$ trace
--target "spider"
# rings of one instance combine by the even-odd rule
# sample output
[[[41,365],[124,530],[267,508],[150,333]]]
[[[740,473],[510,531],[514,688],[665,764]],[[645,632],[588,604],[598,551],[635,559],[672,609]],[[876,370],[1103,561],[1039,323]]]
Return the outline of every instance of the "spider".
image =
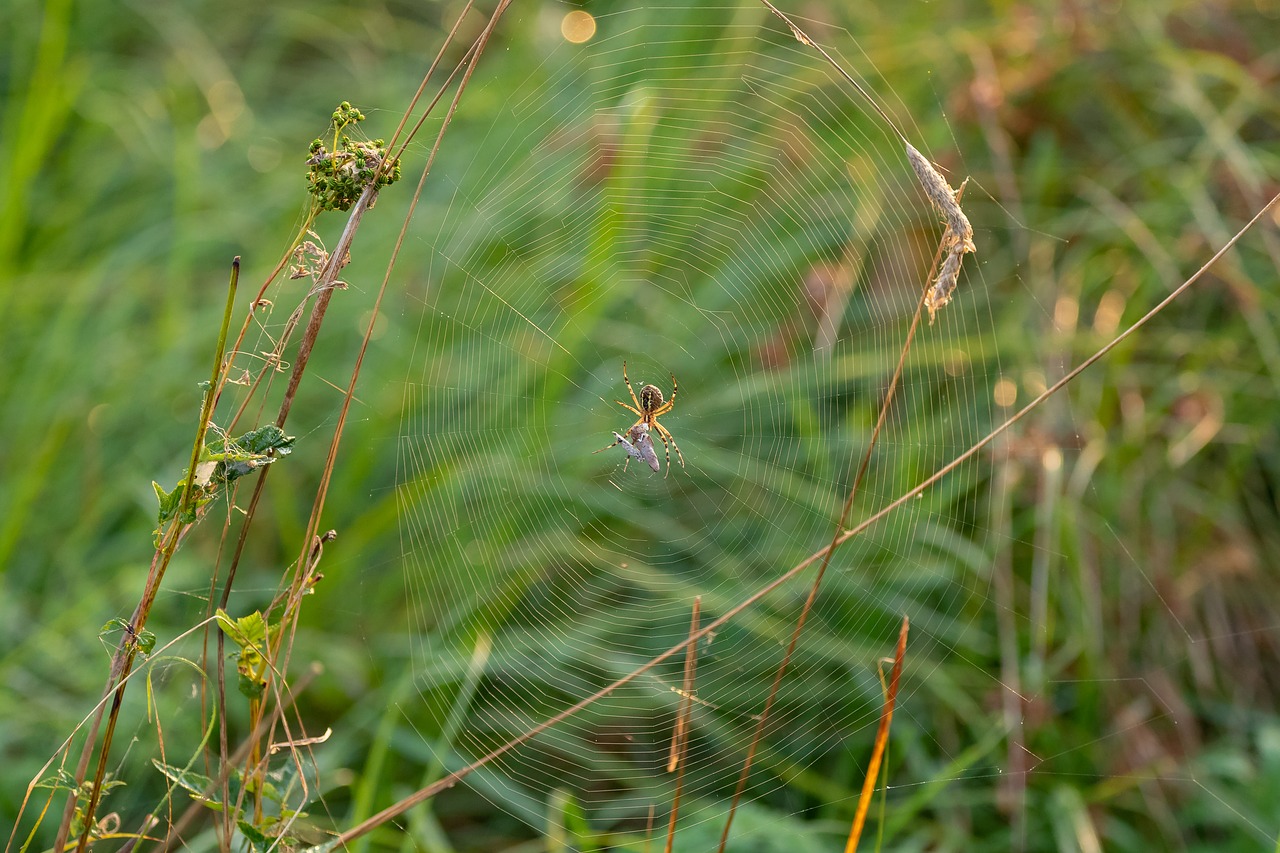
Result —
[[[672,373],[672,395],[670,401],[664,401],[664,395],[659,388],[651,384],[643,385],[638,398],[628,379],[625,360],[623,366],[623,377],[635,407],[616,400],[618,405],[639,416],[639,420],[628,429],[627,434],[631,441],[615,432],[616,442],[595,452],[602,452],[622,443],[629,444],[628,457],[636,455],[633,451],[643,452],[642,443],[647,445],[652,454],[652,445],[648,435],[650,428],[655,431],[663,442],[666,451],[667,475],[670,471],[670,451],[674,446],[681,466],[685,467],[683,456],[673,436],[657,419],[673,409],[678,389],[677,381]],[[651,459],[645,459],[656,472],[656,452]],[[642,426],[644,430],[637,434],[637,428]]]

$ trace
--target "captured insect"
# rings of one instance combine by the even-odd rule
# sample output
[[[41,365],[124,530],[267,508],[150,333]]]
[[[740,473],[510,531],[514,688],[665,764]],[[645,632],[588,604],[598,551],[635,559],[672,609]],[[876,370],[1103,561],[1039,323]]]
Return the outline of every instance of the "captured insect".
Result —
[[[629,439],[616,432],[612,433],[617,440],[611,447],[615,446],[619,443],[623,444],[628,456],[624,464],[624,474],[631,458],[636,458],[646,463],[655,472],[659,470],[660,465],[649,434],[649,427],[643,423],[637,423],[628,431]]]
[[[654,471],[658,470],[657,455],[650,436],[650,430],[656,431],[666,450],[667,476],[670,470],[670,451],[674,446],[681,467],[685,467],[683,456],[673,436],[657,419],[673,409],[678,389],[677,380],[672,373],[672,395],[670,400],[665,400],[662,391],[655,385],[649,384],[643,385],[638,398],[634,391],[627,375],[625,360],[623,366],[623,378],[635,407],[615,399],[616,403],[639,417],[638,421],[627,429],[627,437],[614,432],[615,442],[595,452],[599,453],[621,444],[627,445],[628,463],[630,458],[637,458],[647,462]]]

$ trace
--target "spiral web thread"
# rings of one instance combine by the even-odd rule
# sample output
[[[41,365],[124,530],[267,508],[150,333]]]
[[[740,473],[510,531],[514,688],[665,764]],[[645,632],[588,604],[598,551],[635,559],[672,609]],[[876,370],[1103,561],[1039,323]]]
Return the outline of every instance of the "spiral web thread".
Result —
[[[942,229],[904,155],[901,140],[833,70],[760,6],[649,8],[598,16],[596,37],[580,46],[542,25],[539,46],[546,59],[514,85],[500,73],[474,96],[500,99],[500,116],[419,231],[435,258],[420,295],[415,358],[405,378],[399,473],[404,570],[419,691],[430,707],[452,707],[461,721],[438,757],[455,770],[683,640],[696,595],[708,621],[828,542],[933,265]],[[997,548],[990,504],[1000,490],[987,458],[962,467],[947,481],[837,552],[772,714],[734,834],[772,832],[750,803],[765,803],[775,816],[817,803],[844,802],[862,784],[857,769],[874,733],[881,697],[874,662],[891,651],[902,614],[910,615],[916,678],[905,683],[898,726],[928,707],[931,671],[952,654],[974,613],[994,606],[989,555]],[[654,818],[664,826],[677,778],[667,767],[685,663],[681,654],[471,776],[472,789],[524,822],[541,827],[556,804],[574,803],[595,830],[639,837]],[[973,267],[935,325],[919,335],[850,520],[855,521],[884,505],[980,439],[1002,415],[992,396],[1004,373],[985,282]],[[714,845],[751,733],[811,579],[804,575],[699,644],[677,848]],[[688,464],[655,474],[619,447],[594,455],[637,419],[613,401],[631,402],[621,373],[624,359],[635,392],[651,382],[670,397],[672,373],[680,386],[675,409],[662,417]],[[847,31],[823,30],[830,43],[849,48],[869,89],[894,94]]]

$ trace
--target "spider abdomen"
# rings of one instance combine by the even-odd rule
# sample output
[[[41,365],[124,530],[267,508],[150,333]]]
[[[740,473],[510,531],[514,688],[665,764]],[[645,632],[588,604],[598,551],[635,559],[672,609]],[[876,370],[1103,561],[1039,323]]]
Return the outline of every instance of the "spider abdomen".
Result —
[[[646,413],[652,412],[660,407],[664,404],[664,396],[661,390],[652,384],[649,384],[642,387],[639,395],[639,399],[641,410]]]

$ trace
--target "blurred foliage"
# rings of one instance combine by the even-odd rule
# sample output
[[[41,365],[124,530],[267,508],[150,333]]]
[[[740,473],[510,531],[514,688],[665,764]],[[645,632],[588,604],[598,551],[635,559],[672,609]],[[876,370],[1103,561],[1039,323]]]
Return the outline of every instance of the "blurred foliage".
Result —
[[[693,595],[715,616],[826,542],[853,455],[863,447],[913,304],[890,284],[924,279],[937,230],[885,128],[761,7],[586,2],[600,27],[595,44],[565,46],[557,28],[569,5],[517,1],[502,24],[442,149],[397,268],[330,491],[324,525],[337,528],[292,657],[326,667],[298,699],[308,727],[335,732],[317,751],[309,820],[344,828],[624,673],[683,637]],[[914,629],[889,759],[884,849],[1256,850],[1279,836],[1279,552],[1280,243],[1273,218],[1190,293],[976,462],[840,552],[783,693],[733,849],[836,849],[848,827],[880,699],[874,669],[906,611]],[[95,627],[130,614],[145,575],[157,482],[174,482],[184,467],[232,254],[264,280],[305,216],[307,147],[343,98],[362,109],[368,134],[387,137],[458,7],[440,4],[80,4],[15,0],[2,8],[0,216],[0,437],[0,824],[11,824],[29,782],[100,694],[109,652]],[[817,40],[832,46],[951,175],[974,177],[964,200],[980,247],[954,302],[917,344],[906,386],[857,512],[865,516],[953,457],[1005,415],[991,389],[1011,380],[1020,405],[1159,301],[1280,188],[1279,18],[1262,3],[1169,1],[1141,4],[795,4]],[[504,850],[541,835],[576,848],[640,849],[648,804],[664,816],[672,782],[661,772],[679,665],[621,691],[370,839],[377,848]],[[299,545],[343,387],[408,198],[408,180],[388,190],[366,221],[290,428],[296,455],[273,475],[229,611],[234,618],[266,606]],[[753,609],[705,643],[681,847],[709,849],[760,701],[806,588],[799,582]],[[665,418],[691,465],[667,479],[614,472],[592,451],[624,426],[622,359],[635,382],[679,378],[681,405]],[[220,542],[215,521],[180,549],[150,628],[164,645],[205,615]],[[133,827],[165,794],[142,689],[131,694],[110,804]],[[163,658],[152,665],[170,768],[182,768],[206,729],[191,670]],[[839,347],[820,352],[818,319],[849,272],[850,221],[865,252],[857,298],[841,306]],[[402,164],[419,170],[437,125],[429,121]],[[296,282],[272,292],[284,315],[304,294]],[[199,658],[197,640],[168,654]]]

